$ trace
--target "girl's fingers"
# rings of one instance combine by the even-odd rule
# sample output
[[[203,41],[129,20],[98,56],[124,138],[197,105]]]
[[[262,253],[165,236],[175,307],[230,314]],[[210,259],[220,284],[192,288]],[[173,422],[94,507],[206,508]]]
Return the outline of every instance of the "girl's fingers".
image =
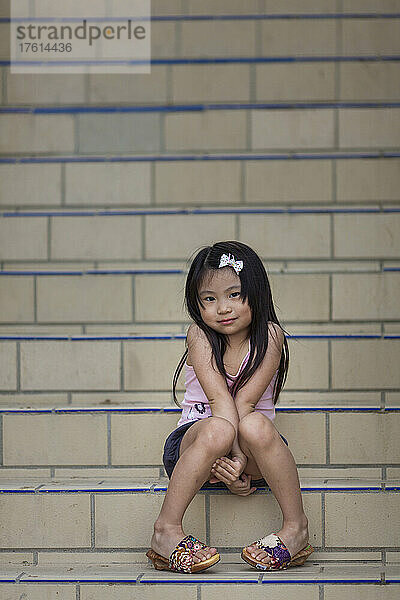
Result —
[[[236,469],[234,465],[236,463],[231,464],[228,462],[227,462],[229,459],[225,460],[220,460],[215,462],[217,462],[217,466],[219,466],[223,468],[229,472],[231,472],[235,474],[237,471],[237,467]]]
[[[235,481],[234,477],[230,474],[224,473],[219,472],[218,475],[219,478],[225,483],[232,485]]]
[[[212,469],[216,472],[224,474],[224,476],[229,478],[229,481],[234,481],[238,478],[240,474],[239,472],[238,463],[233,461],[227,457],[223,457],[214,462]]]
[[[232,467],[233,466],[226,464],[228,463],[222,463],[218,466],[221,468],[225,470],[225,472],[230,473],[234,479],[238,479],[240,476],[240,469]]]
[[[249,495],[255,492],[256,490],[256,488],[251,488],[246,495]]]
[[[218,469],[212,470],[212,471],[216,477],[217,476],[221,481],[230,485],[237,482],[238,480],[237,476],[219,467]]]
[[[218,462],[222,460],[222,461],[224,460],[228,460],[228,457],[222,456],[224,457],[221,457],[215,460],[214,465],[213,463],[213,467],[218,465]]]
[[[236,490],[237,492],[241,492],[246,491],[247,485],[243,482],[240,480],[238,480],[234,482],[232,486],[232,489]]]
[[[214,469],[211,469],[212,478],[213,477],[217,479],[217,480],[227,484],[230,485],[235,481],[232,476],[232,475],[225,473],[220,470],[218,471]]]
[[[226,484],[229,485],[233,482],[231,481],[226,478],[222,476],[218,476],[218,480],[221,481]]]
[[[233,461],[233,460],[228,457],[224,457],[220,460],[222,460],[231,466],[234,467],[237,463]]]
[[[244,479],[238,479],[232,487],[232,491],[238,495],[247,496],[256,491],[256,487],[250,487],[251,475],[241,474]]]
[[[251,494],[256,491],[257,488],[252,487],[252,488],[248,490],[238,491],[238,495],[245,496],[247,496]]]
[[[219,472],[219,473],[223,473],[227,476],[233,477],[233,479],[237,479],[239,476],[239,474],[233,469],[227,466],[223,465],[218,465],[215,470]]]
[[[209,478],[209,483],[216,483],[220,480],[216,477],[213,476]]]
[[[226,463],[237,473],[241,471],[241,463],[237,460],[235,460],[227,459]]]
[[[212,472],[219,473],[217,474],[222,475],[227,478],[228,478],[229,481],[235,481],[237,478],[237,474],[233,471],[231,471],[227,469],[223,466],[221,465],[217,465],[217,467],[212,469]]]

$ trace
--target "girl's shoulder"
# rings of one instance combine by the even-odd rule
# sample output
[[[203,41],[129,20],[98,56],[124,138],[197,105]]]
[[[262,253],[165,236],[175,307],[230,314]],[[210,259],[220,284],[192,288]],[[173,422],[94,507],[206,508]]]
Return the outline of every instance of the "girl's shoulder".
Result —
[[[191,353],[191,348],[193,352],[195,349],[200,350],[204,356],[212,357],[212,348],[210,343],[205,333],[196,323],[192,323],[187,330],[186,339],[187,352],[186,365],[190,367],[192,366]]]
[[[208,342],[209,343],[208,339],[204,331],[195,323],[191,323],[188,329],[186,334],[186,338],[188,345],[197,340],[200,340],[204,342]]]
[[[279,324],[276,323],[271,321],[268,321],[268,329],[269,333],[276,343],[279,348],[282,348],[284,341],[285,336],[283,331]]]
[[[272,321],[268,321],[268,326],[270,331],[272,329],[278,331],[283,332],[283,330],[279,324]]]

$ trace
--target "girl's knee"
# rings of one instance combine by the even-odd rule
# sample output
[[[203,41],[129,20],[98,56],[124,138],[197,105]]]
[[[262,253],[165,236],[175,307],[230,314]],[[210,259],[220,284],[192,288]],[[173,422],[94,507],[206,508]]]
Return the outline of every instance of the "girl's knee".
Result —
[[[210,448],[221,451],[222,453],[227,451],[231,448],[235,438],[235,430],[233,425],[227,420],[221,417],[210,417],[206,419],[206,425],[202,431],[198,433],[202,443],[210,446]]]
[[[274,442],[280,435],[268,417],[265,416],[258,411],[254,411],[246,416],[240,421],[238,431],[241,438],[245,441],[247,445],[257,444],[268,445]]]

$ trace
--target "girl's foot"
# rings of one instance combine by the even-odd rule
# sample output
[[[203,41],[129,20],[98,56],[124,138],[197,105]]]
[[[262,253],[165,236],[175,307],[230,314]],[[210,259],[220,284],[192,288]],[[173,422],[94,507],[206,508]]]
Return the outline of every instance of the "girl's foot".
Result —
[[[300,526],[296,524],[292,525],[285,525],[277,534],[289,551],[292,558],[301,550],[306,546],[309,540],[308,526]],[[249,554],[258,561],[267,564],[271,561],[271,557],[263,550],[254,545],[251,545],[246,547]]]
[[[171,554],[178,544],[186,535],[181,527],[175,527],[155,525],[154,528],[154,532],[151,541],[151,548],[160,555],[168,559]],[[195,563],[199,563],[216,554],[217,552],[216,548],[206,546],[208,547],[201,549],[196,552],[193,559]]]

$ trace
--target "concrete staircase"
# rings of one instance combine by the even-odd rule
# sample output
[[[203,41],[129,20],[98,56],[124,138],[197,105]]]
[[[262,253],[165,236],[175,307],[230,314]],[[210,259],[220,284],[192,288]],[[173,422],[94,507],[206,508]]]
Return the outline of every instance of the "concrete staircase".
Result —
[[[176,424],[179,410],[159,400],[159,406],[146,407],[145,402],[109,403],[98,401],[88,406],[81,404],[48,405],[2,407],[3,457],[0,482],[2,523],[1,533],[2,583],[0,589],[6,598],[14,598],[15,590],[30,594],[39,587],[48,594],[77,594],[78,598],[98,598],[111,593],[122,599],[128,593],[122,584],[135,585],[135,594],[156,597],[171,593],[192,595],[197,588],[206,597],[225,591],[240,598],[250,584],[274,584],[278,597],[298,593],[331,595],[340,594],[386,594],[393,599],[398,590],[393,585],[400,582],[398,528],[400,478],[398,438],[399,408],[392,403],[381,407],[378,393],[365,402],[340,402],[339,398],[329,406],[303,402],[288,391],[283,396],[277,416],[277,427],[287,438],[298,463],[304,502],[311,526],[311,540],[317,551],[304,566],[286,572],[260,574],[241,562],[239,556],[241,546],[260,536],[260,522],[266,531],[276,530],[280,522],[279,508],[271,493],[263,488],[244,500],[221,490],[206,489],[199,492],[189,508],[185,521],[186,530],[221,549],[223,561],[207,573],[187,577],[153,570],[145,557],[153,522],[159,511],[168,482],[161,465],[161,450],[164,439]]]
[[[68,75],[68,86],[62,76],[10,75],[6,47],[2,51],[2,107],[0,111],[0,437],[0,600],[115,600],[163,598],[198,600],[261,598],[329,600],[396,599],[400,589],[400,424],[399,205],[400,163],[399,42],[400,2],[316,1],[152,0],[152,75]],[[214,488],[200,491],[187,512],[185,530],[220,548],[223,561],[201,575],[187,576],[155,571],[144,557],[167,484],[161,458],[163,442],[180,416],[171,399],[172,375],[183,352],[188,319],[183,310],[183,289],[189,256],[203,245],[235,238],[251,245],[265,261],[279,318],[289,333],[290,372],[278,406],[276,423],[296,458],[315,552],[305,566],[278,573],[259,573],[240,560],[241,547],[280,526],[279,505],[265,488],[244,499]],[[0,4],[0,16],[8,17],[7,7]],[[182,399],[183,377],[178,387]]]

